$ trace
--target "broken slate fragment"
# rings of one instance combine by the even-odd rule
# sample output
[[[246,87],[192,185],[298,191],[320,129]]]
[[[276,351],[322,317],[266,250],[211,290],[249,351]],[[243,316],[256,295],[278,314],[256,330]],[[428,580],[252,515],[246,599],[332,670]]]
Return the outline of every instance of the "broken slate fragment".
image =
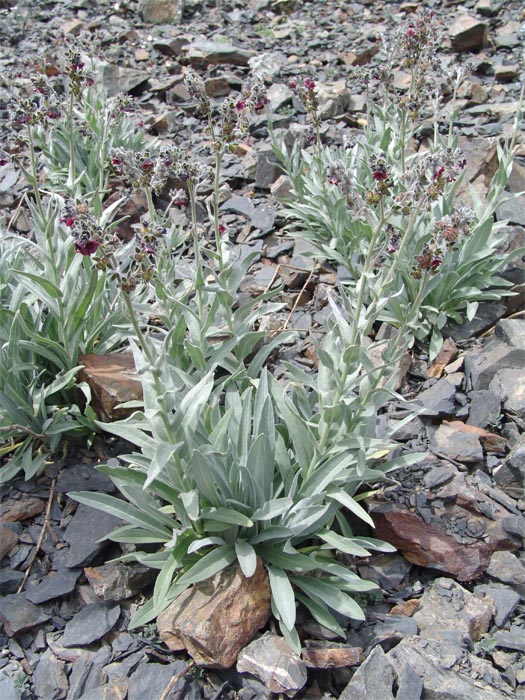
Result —
[[[0,619],[3,623],[6,634],[11,637],[24,632],[44,623],[51,617],[46,614],[38,607],[29,601],[24,594],[13,594],[0,598]]]
[[[455,20],[449,31],[450,38],[453,51],[458,52],[463,52],[481,49],[486,44],[488,37],[488,26],[487,24],[467,15],[461,15]]]
[[[89,604],[78,613],[66,624],[61,642],[64,647],[74,647],[87,645],[101,638],[114,627],[120,615],[120,606],[109,602]]]
[[[116,601],[123,600],[137,594],[155,580],[155,571],[149,567],[138,564],[128,564],[116,562],[96,567],[85,567],[84,572],[88,581],[98,597],[104,600],[112,600]]]
[[[503,369],[498,371],[490,383],[489,388],[504,404],[504,408],[508,411],[517,415],[521,420],[525,419],[525,375],[523,369]]]
[[[36,604],[40,604],[50,600],[70,594],[74,589],[81,571],[80,569],[65,569],[44,577],[40,583],[24,592],[27,599]]]
[[[247,66],[250,58],[254,57],[257,54],[251,50],[242,49],[222,42],[217,42],[205,40],[197,40],[183,47],[183,51],[193,67],[204,67],[212,65],[224,65]]]
[[[250,673],[263,682],[269,690],[275,693],[283,693],[292,698],[305,685],[307,678],[305,663],[293,652],[284,638],[271,633],[266,634],[250,643],[239,655],[237,663],[237,672],[242,673]]]
[[[440,379],[430,387],[419,394],[416,400],[416,402],[425,408],[425,415],[434,416],[450,416],[454,414],[456,407],[455,397],[458,385],[463,377],[460,375],[459,379],[452,375]]]
[[[494,621],[497,627],[502,627],[506,622],[520,601],[520,595],[510,587],[500,584],[495,583],[493,584],[482,584],[475,587],[474,591],[476,595],[481,594],[492,599],[495,606]]]
[[[44,700],[61,700],[65,697],[68,690],[68,683],[64,668],[64,664],[48,649],[44,653],[39,660],[32,677],[34,691],[37,698]]]
[[[67,493],[71,491],[93,491],[111,493],[115,491],[116,487],[109,477],[99,471],[91,464],[80,464],[69,467],[63,471],[57,481],[55,489],[56,493]]]
[[[466,464],[478,462],[483,460],[483,450],[478,435],[474,433],[459,430],[457,426],[444,422],[439,427],[434,433],[430,445],[430,449],[436,454],[445,456],[446,458],[456,460]]]
[[[307,641],[306,646],[302,651],[302,658],[308,668],[342,668],[361,664],[364,658],[364,653],[362,647],[357,647],[325,641]]]
[[[83,567],[91,563],[95,558],[110,542],[98,540],[105,537],[114,529],[121,524],[120,520],[112,515],[92,508],[83,504],[79,504],[74,516],[64,532],[64,538],[70,545],[70,550],[67,557],[67,568]]]
[[[173,677],[185,670],[186,664],[181,661],[176,661],[168,665],[164,665],[157,663],[152,663],[142,664],[133,672],[129,678],[128,700],[146,700],[146,698],[160,698]],[[171,692],[167,697],[168,700],[186,697],[182,692],[186,683],[184,675],[181,675],[180,679],[175,683]]]
[[[387,700],[394,700],[393,688],[395,677],[393,665],[385,654],[381,646],[375,646],[366,659],[356,672],[349,683],[340,695],[339,700],[356,700],[356,698],[365,698]]]
[[[505,369],[523,369],[525,361],[525,351],[520,348],[512,347],[495,336],[487,342],[465,354],[465,374],[471,388],[476,390],[487,389],[498,371]]]

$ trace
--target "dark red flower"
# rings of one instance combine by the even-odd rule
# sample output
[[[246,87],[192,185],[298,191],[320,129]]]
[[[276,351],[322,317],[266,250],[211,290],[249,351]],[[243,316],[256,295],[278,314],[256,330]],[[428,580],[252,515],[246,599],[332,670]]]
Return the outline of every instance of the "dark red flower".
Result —
[[[49,119],[56,119],[60,118],[61,114],[60,110],[57,108],[51,107],[45,112],[45,116]]]
[[[238,112],[240,112],[246,109],[246,106],[247,104],[245,100],[241,99],[236,102],[235,107]]]
[[[372,174],[373,174],[373,179],[379,182],[382,182],[388,179],[388,174],[385,169],[379,168],[375,170],[374,170]]]
[[[99,241],[92,239],[84,239],[75,242],[75,251],[85,256],[89,256],[95,253],[100,245]]]
[[[288,86],[290,89],[295,91],[297,88],[297,83],[295,80],[291,80],[288,82]]]
[[[315,81],[311,78],[306,78],[304,81],[304,86],[307,90],[311,90],[315,89],[316,83],[315,85]]]
[[[433,178],[435,180],[440,179],[443,175],[446,167],[442,166],[438,168],[438,170],[434,173]]]
[[[149,158],[147,158],[140,164],[140,168],[144,171],[149,171],[153,169],[154,167],[154,163],[153,159]]]
[[[218,227],[218,231],[220,235],[222,235],[226,233],[227,229],[225,225],[221,224],[219,224]]]

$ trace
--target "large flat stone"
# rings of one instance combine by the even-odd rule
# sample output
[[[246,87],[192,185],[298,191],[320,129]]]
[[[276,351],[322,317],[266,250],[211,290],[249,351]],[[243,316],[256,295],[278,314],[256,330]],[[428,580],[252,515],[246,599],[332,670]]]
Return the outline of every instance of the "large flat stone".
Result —
[[[85,381],[90,386],[92,394],[92,406],[100,420],[106,421],[124,418],[132,414],[132,409],[116,408],[119,404],[131,401],[142,400],[142,386],[137,376],[132,353],[112,353],[101,355],[83,355],[79,357],[79,364],[85,365],[77,375],[78,381]]]

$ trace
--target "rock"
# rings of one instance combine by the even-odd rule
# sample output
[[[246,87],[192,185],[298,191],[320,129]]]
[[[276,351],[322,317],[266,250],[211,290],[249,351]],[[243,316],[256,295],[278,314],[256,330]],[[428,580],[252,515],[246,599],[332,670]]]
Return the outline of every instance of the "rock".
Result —
[[[80,33],[84,26],[84,24],[81,20],[77,19],[73,19],[64,23],[61,27],[61,32],[66,35],[76,36]]]
[[[520,37],[521,23],[517,21],[511,21],[500,27],[495,35],[494,40],[496,48],[501,48],[510,49],[520,46]]]
[[[420,607],[420,599],[413,598],[398,604],[392,607],[389,614],[392,615],[396,615],[407,616],[411,617]]]
[[[182,692],[186,683],[183,672],[187,665],[181,661],[176,661],[168,665],[154,663],[140,664],[136,671],[132,673],[129,679],[128,700],[146,700],[146,698],[160,698],[174,675],[182,674],[180,678],[174,685],[166,700],[172,700],[181,699],[187,697]]]
[[[79,569],[67,569],[60,570],[43,578],[40,583],[33,587],[26,590],[25,597],[33,603],[38,604],[70,594],[74,589],[77,581],[81,572]]]
[[[511,690],[491,664],[470,654],[453,644],[417,637],[403,639],[387,656],[387,661],[399,670],[408,665],[418,675],[423,684],[423,697],[432,700],[509,700],[513,696],[508,692]]]
[[[513,625],[508,631],[502,630],[498,630],[493,637],[498,647],[516,650],[525,653],[525,636],[523,633],[523,628]]]
[[[139,0],[138,9],[140,15],[144,22],[153,24],[172,23],[180,22],[184,11],[184,0]]]
[[[394,700],[393,687],[395,678],[394,667],[380,646],[375,646],[366,659],[356,672],[349,683],[339,696],[339,700],[355,700],[358,698],[365,698],[387,700]]]
[[[284,638],[271,633],[267,633],[261,637],[253,641],[239,653],[236,669],[240,673],[250,673],[262,681],[271,692],[282,693],[292,697],[305,685],[307,678],[305,663],[293,652]]]
[[[502,627],[506,622],[520,601],[520,595],[510,587],[500,584],[483,584],[475,587],[474,591],[476,595],[481,594],[491,598],[495,606],[494,621],[497,627]]]
[[[475,6],[475,10],[481,15],[491,17],[497,15],[501,7],[501,2],[497,0],[478,0]]]
[[[318,668],[322,669],[333,668],[342,668],[361,664],[364,659],[364,653],[362,648],[349,646],[342,644],[334,644],[333,642],[311,641],[306,643],[301,655],[305,665],[309,668]]]
[[[482,49],[488,41],[488,26],[487,24],[467,15],[460,15],[453,23],[449,31],[449,35],[451,42],[452,50],[456,52],[462,52]]]
[[[85,367],[78,372],[78,380],[87,382],[92,392],[92,406],[100,420],[108,421],[128,417],[135,409],[116,408],[119,404],[131,401],[142,401],[142,385],[137,377],[132,353],[111,354],[102,355],[80,355],[78,362]]]
[[[419,636],[433,638],[439,640],[444,630],[452,630],[460,635],[461,644],[472,644],[478,641],[484,633],[488,631],[494,612],[494,606],[491,599],[477,597],[451,579],[445,578],[438,578],[433,583],[431,587],[424,592],[420,602],[420,608],[414,615],[414,620],[419,625]]]
[[[430,449],[436,454],[444,457],[462,462],[466,464],[480,462],[483,458],[483,451],[478,437],[475,433],[471,433],[460,430],[456,426],[445,421],[439,427],[435,432],[430,443]]]
[[[24,577],[24,573],[3,567],[0,571],[0,589],[3,595],[14,593],[18,590],[18,588]]]
[[[37,698],[42,698],[42,700],[63,700],[66,696],[68,689],[68,681],[64,669],[64,665],[50,650],[46,650],[40,658],[33,674],[33,687]]]
[[[69,542],[70,548],[67,557],[67,568],[82,567],[91,564],[95,558],[110,542],[103,540],[111,531],[121,524],[120,520],[112,515],[89,507],[83,504],[79,504],[74,516],[64,532],[64,539]]]
[[[105,684],[96,688],[89,690],[77,700],[125,700],[127,692],[128,685],[127,681],[117,681],[119,682]],[[173,700],[171,696],[169,700]]]
[[[197,40],[183,47],[183,51],[193,67],[200,68],[206,67],[212,65],[224,65],[247,66],[250,59],[256,56],[256,52],[239,48],[226,43],[203,40]]]
[[[121,67],[117,65],[108,63],[103,66],[101,73],[101,83],[108,97],[114,97],[120,93],[127,93],[136,96],[141,94],[149,87],[149,79],[144,70],[140,71]]]
[[[500,416],[501,402],[499,398],[491,391],[487,390],[473,390],[467,395],[470,401],[469,414],[467,421],[467,425],[472,425],[484,428],[490,425],[495,425],[498,421]]]
[[[399,588],[403,583],[407,577],[412,567],[403,557],[397,554],[381,554],[369,557],[365,559],[359,559],[357,563],[359,573],[362,578],[369,579],[375,582],[384,590],[389,591],[393,591]]]
[[[498,220],[507,220],[511,223],[525,226],[525,215],[524,211],[525,205],[525,195],[515,196],[503,203],[497,208],[496,213]]]
[[[51,617],[29,601],[24,594],[11,594],[0,599],[0,619],[3,623],[6,634],[10,637],[16,636],[41,624],[45,623]]]
[[[372,647],[378,644],[386,651],[387,651],[397,644],[402,638],[414,635],[418,633],[418,625],[413,617],[392,615],[381,615],[378,622],[376,624],[365,629],[364,636],[367,642],[367,647]]]
[[[517,415],[520,419],[525,419],[525,376],[522,369],[502,369],[496,373],[489,385],[489,390],[495,394],[504,404],[505,409],[510,412]]]
[[[265,190],[269,190],[272,185],[277,179],[281,173],[281,167],[277,158],[271,146],[268,146],[261,149],[257,152],[257,158],[255,180],[255,187]]]
[[[0,670],[0,697],[3,700],[20,700],[20,696],[18,691],[12,678],[5,674],[3,670]]]
[[[483,389],[489,389],[490,383],[499,370],[506,369],[522,369],[524,364],[524,352],[520,349],[507,344],[496,336],[477,348],[465,354],[465,372],[470,388],[478,390]]]
[[[61,642],[64,647],[75,647],[88,645],[101,638],[114,627],[120,615],[120,606],[107,602],[90,604],[85,607],[78,613],[66,624]]]
[[[493,551],[511,550],[519,548],[519,540],[507,532],[504,526],[505,519],[513,515],[519,515],[512,499],[499,489],[493,487],[489,478],[482,471],[470,476],[457,471],[452,479],[432,490],[420,491],[417,497],[399,501],[403,489],[416,490],[419,479],[407,480],[402,489],[398,486],[385,493],[382,499],[377,498],[369,504],[369,511],[376,525],[375,535],[396,547],[408,561],[421,566],[426,566],[450,574],[462,582],[477,578],[487,569]]]
[[[14,547],[18,542],[18,535],[10,529],[4,527],[0,527],[0,560],[4,558]]]
[[[513,586],[519,586],[525,592],[525,568],[516,555],[508,551],[499,551],[493,553],[488,567],[487,572],[491,577]]]
[[[103,685],[106,680],[112,680],[106,677],[105,668],[111,660],[113,655],[111,649],[106,646],[102,646],[97,652],[81,656],[74,661],[69,678],[69,691],[66,700],[77,700],[86,693]],[[127,689],[127,677],[126,679],[126,691]]]
[[[431,364],[427,372],[427,376],[430,378],[440,378],[445,368],[457,357],[458,349],[452,338],[446,338],[438,354]]]
[[[0,509],[0,516],[2,521],[7,522],[17,522],[32,518],[42,513],[46,507],[45,502],[41,499],[30,497],[23,495],[19,500],[9,500],[3,503]]]
[[[258,561],[256,572],[251,578],[246,578],[234,564],[218,574],[211,580],[196,585],[179,596],[156,620],[160,638],[173,650],[186,648],[197,664],[213,668],[230,668],[235,662],[239,653],[254,636],[257,631],[265,625],[270,615],[270,591],[268,577],[261,561]]]
[[[97,567],[88,567],[84,569],[85,576],[98,597],[104,600],[112,600],[116,601],[123,600],[137,594],[155,579],[155,570],[139,564],[128,564],[115,562]]]
[[[443,377],[430,387],[420,393],[417,397],[416,402],[425,408],[425,415],[436,416],[449,416],[453,415],[456,409],[456,404],[455,397],[457,389],[462,377],[455,377],[451,375],[450,377]]]
[[[512,82],[519,74],[519,64],[512,64],[510,65],[500,65],[495,68],[495,77],[498,82]]]
[[[67,493],[71,491],[93,491],[111,493],[115,491],[116,487],[110,478],[96,469],[93,464],[79,464],[67,468],[61,474],[56,482],[55,491],[58,493]]]

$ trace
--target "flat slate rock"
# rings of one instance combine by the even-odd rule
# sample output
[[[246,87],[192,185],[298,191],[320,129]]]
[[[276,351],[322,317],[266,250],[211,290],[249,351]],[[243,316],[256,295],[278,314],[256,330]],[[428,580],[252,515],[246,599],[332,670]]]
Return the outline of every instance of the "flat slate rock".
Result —
[[[15,636],[33,628],[48,621],[50,616],[46,614],[38,607],[29,601],[24,594],[15,594],[5,596],[0,599],[0,618],[3,622],[5,631],[9,636]]]
[[[81,569],[65,569],[43,578],[41,582],[34,587],[25,591],[26,598],[33,603],[38,604],[70,594],[75,588],[76,583],[81,573]]]
[[[0,671],[0,697],[3,700],[20,700],[20,696],[16,687],[13,679],[7,675],[2,671]]]
[[[89,604],[78,613],[66,624],[61,642],[62,646],[67,647],[74,647],[88,645],[100,639],[112,629],[116,623],[120,615],[120,606],[109,602]]]
[[[56,483],[55,490],[58,493],[66,493],[72,491],[92,491],[112,493],[116,490],[115,486],[109,477],[99,471],[92,465],[79,464],[67,468],[60,476]]]
[[[64,538],[70,545],[70,550],[67,559],[67,568],[73,568],[86,566],[92,563],[95,558],[109,543],[108,541],[98,541],[106,536],[122,522],[113,515],[92,508],[80,503],[73,518],[64,532]]]
[[[128,694],[128,700],[144,700],[147,698],[160,698],[173,677],[183,671],[187,664],[181,661],[176,661],[168,665],[163,665],[155,663],[151,663],[140,665],[136,671],[132,673],[129,679]],[[177,700],[187,695],[181,695],[181,691],[186,683],[184,675],[181,675],[167,696],[165,700]]]

